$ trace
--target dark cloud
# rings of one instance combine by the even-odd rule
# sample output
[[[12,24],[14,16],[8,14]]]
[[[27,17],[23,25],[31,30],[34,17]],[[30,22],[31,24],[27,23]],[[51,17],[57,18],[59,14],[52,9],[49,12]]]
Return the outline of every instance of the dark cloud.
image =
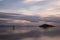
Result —
[[[60,17],[52,16],[46,17],[42,18],[44,17],[34,16],[30,16],[22,14],[12,13],[4,13],[0,12],[0,18],[4,18],[3,19],[0,19],[1,20],[0,23],[0,24],[3,23],[7,23],[11,21],[12,20],[24,20],[37,23],[41,21],[48,22],[53,22],[60,23]],[[2,20],[4,19],[8,19],[9,20]],[[12,24],[14,23],[9,23]],[[10,19],[11,19],[11,20],[10,21]],[[33,23],[32,22],[32,24],[33,24]],[[59,24],[59,26],[60,26],[60,25]]]
[[[52,16],[48,16],[50,17],[45,17],[43,20],[47,22],[55,22],[60,23],[60,17]]]
[[[0,13],[0,18],[6,18],[18,20],[25,20],[33,22],[37,22],[41,20],[40,19],[38,16],[29,16],[21,14],[9,13]]]
[[[0,23],[5,22],[7,21],[5,20],[0,20]]]
[[[11,18],[16,16],[20,14],[12,13],[4,13],[0,12],[0,18]]]
[[[0,20],[0,26],[2,24],[6,24],[7,22],[7,20]]]

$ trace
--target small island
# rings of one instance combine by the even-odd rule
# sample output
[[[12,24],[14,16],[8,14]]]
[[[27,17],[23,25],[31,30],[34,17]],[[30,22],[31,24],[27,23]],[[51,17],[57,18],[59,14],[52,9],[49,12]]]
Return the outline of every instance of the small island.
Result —
[[[40,25],[39,27],[45,29],[46,29],[50,28],[55,27],[55,26],[47,24],[42,24],[44,25]]]

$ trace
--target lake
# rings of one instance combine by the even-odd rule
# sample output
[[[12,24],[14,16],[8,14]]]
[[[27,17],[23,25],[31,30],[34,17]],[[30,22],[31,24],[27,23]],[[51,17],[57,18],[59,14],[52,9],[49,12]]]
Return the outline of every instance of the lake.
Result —
[[[15,27],[15,30],[12,29],[12,27],[0,27],[0,40],[60,40],[60,30],[55,28],[53,28],[49,30],[50,29],[45,30],[38,27]],[[53,30],[52,31],[52,29],[53,29]],[[55,31],[55,29],[56,29],[56,30]]]

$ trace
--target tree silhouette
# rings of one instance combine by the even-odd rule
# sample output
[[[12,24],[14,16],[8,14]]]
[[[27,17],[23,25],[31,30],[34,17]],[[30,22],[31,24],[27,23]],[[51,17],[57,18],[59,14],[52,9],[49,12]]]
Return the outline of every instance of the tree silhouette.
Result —
[[[47,29],[52,27],[56,27],[55,26],[47,24],[43,24],[43,25],[38,26],[42,28],[44,29]]]

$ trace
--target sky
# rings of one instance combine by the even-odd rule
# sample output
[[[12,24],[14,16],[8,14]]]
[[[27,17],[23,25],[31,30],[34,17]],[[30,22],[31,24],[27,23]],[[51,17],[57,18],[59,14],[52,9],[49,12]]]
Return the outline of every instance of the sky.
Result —
[[[38,25],[37,26],[44,23],[51,24],[59,26],[60,22],[60,0],[0,0],[0,25],[3,24],[12,24],[21,25],[19,24],[24,25],[22,24],[27,25],[36,25],[34,26]]]

